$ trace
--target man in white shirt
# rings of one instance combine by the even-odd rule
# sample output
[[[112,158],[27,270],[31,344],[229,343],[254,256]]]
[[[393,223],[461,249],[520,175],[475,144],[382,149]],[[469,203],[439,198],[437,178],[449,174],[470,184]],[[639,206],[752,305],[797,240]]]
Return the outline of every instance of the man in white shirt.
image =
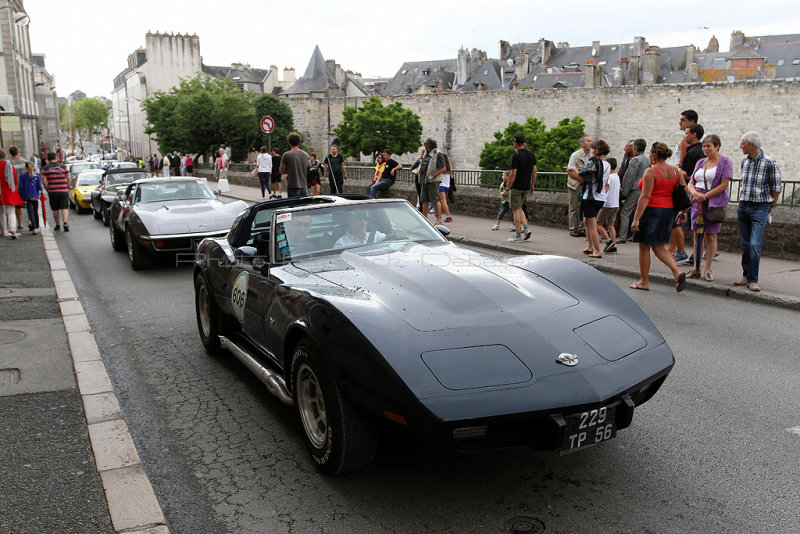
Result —
[[[569,197],[568,220],[570,235],[574,237],[580,237],[585,235],[585,230],[582,219],[579,218],[579,209],[581,189],[579,181],[568,175],[568,189]],[[574,168],[577,172],[585,166],[591,155],[590,153],[593,145],[592,137],[587,135],[580,138],[580,148],[571,155],[568,164],[568,168]]]
[[[345,248],[354,247],[370,243],[377,243],[386,239],[386,235],[376,230],[372,232],[366,232],[368,219],[366,213],[362,212],[355,212],[348,215],[345,234],[336,241],[334,247],[337,248]]]

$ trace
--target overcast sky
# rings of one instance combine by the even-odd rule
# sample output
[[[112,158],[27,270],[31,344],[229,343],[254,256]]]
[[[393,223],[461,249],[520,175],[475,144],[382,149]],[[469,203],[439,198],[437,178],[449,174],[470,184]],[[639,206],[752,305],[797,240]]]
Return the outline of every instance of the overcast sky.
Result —
[[[34,53],[45,53],[47,70],[56,77],[58,95],[66,96],[79,88],[90,96],[110,96],[114,78],[127,66],[127,56],[144,44],[147,31],[198,34],[204,63],[221,67],[238,61],[262,69],[274,64],[280,69],[294,67],[300,78],[317,43],[326,59],[333,59],[345,69],[360,73],[365,77],[392,77],[404,61],[455,58],[460,47],[483,49],[492,58],[498,57],[499,41],[536,42],[542,37],[554,42],[567,41],[573,46],[590,45],[594,39],[604,44],[632,42],[634,36],[644,36],[651,45],[668,46],[694,44],[703,50],[713,34],[719,39],[721,51],[727,51],[732,30],[741,30],[747,35],[800,33],[800,11],[795,0],[706,2],[553,1],[527,0],[497,4],[474,0],[330,1],[217,0],[211,1],[136,0],[132,2],[100,0],[28,0],[23,3],[30,17],[31,46]]]

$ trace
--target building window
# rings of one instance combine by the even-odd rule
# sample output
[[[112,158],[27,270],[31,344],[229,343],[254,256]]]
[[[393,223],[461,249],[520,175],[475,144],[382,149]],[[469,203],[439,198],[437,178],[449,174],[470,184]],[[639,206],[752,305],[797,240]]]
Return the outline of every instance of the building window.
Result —
[[[777,62],[777,66],[783,66],[784,64],[784,59],[779,59]]]
[[[715,62],[722,62],[726,61],[726,58],[724,57],[716,57],[712,60]]]
[[[792,61],[792,65],[800,65],[800,58],[797,58]]]

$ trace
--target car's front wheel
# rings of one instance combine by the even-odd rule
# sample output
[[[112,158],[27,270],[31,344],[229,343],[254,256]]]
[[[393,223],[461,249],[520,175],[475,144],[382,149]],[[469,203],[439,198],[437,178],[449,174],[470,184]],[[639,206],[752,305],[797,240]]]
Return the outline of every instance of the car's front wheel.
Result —
[[[150,266],[152,262],[152,257],[143,246],[136,241],[129,228],[125,234],[127,245],[128,253],[132,268],[135,270],[139,270],[144,269]]]
[[[101,215],[104,227],[110,225],[110,219],[109,206],[105,202],[101,201],[100,206]]]
[[[222,333],[222,320],[221,313],[215,301],[208,283],[203,274],[199,274],[195,279],[195,298],[196,316],[199,333],[202,342],[206,350],[210,354],[216,354],[221,350],[220,337]]]
[[[117,251],[121,251],[125,250],[126,246],[126,238],[124,232],[118,229],[112,221],[109,226],[109,231],[111,243],[113,250]]]
[[[360,469],[371,462],[376,451],[377,439],[375,430],[358,415],[321,359],[317,350],[308,338],[297,343],[293,355],[291,369],[292,387],[296,412],[303,434],[306,446],[318,468],[329,474],[336,475]]]
[[[95,210],[94,205],[94,203],[92,203],[91,208],[93,215],[94,219],[99,220],[102,218],[102,213],[99,211]]]

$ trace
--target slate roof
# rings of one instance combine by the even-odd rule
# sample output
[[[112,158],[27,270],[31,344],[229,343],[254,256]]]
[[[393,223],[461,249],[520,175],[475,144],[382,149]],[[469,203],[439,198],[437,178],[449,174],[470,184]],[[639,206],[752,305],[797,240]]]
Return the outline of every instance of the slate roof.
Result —
[[[226,78],[238,83],[251,83],[260,85],[264,82],[270,71],[269,69],[259,69],[247,67],[240,68],[236,66],[214,66],[202,65],[202,72],[215,77]]]
[[[766,63],[777,65],[776,72],[777,78],[800,78],[800,34],[787,34],[783,35],[773,35],[767,36],[747,37],[744,44],[754,49],[760,54],[766,57]],[[799,61],[795,65],[793,61]]]
[[[462,87],[457,88],[465,92],[471,92],[479,90],[478,88],[482,83],[484,91],[509,90],[516,80],[516,72],[514,67],[508,65],[505,61],[499,60],[489,59],[481,65]]]
[[[324,92],[331,88],[338,88],[338,86],[329,73],[325,62],[318,45],[315,48],[305,72],[294,84],[292,87],[282,92],[281,94],[303,94],[315,92]]]
[[[385,95],[398,95],[415,93],[421,86],[438,87],[440,78],[445,79],[447,89],[451,90],[457,67],[457,59],[445,59],[443,60],[432,60],[413,62],[405,62],[390,81],[384,91]]]

